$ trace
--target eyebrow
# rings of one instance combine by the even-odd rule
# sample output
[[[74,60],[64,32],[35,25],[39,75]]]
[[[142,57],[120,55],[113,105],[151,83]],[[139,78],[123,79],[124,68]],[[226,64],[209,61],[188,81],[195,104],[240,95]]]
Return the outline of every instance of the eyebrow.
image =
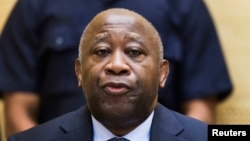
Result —
[[[126,33],[125,35],[125,39],[133,40],[137,42],[142,45],[143,44],[143,40],[140,35],[136,33],[130,32],[131,33]],[[107,32],[103,32],[105,33],[101,33],[96,36],[94,40],[93,45],[95,45],[100,42],[106,39],[110,36]]]
[[[136,41],[137,42],[142,45],[144,43],[143,40],[140,35],[136,33],[130,32],[131,33],[127,33],[125,36],[125,38]]]
[[[101,33],[96,36],[94,40],[93,45],[95,45],[100,42],[104,40],[109,37],[108,33],[106,31],[105,33]]]

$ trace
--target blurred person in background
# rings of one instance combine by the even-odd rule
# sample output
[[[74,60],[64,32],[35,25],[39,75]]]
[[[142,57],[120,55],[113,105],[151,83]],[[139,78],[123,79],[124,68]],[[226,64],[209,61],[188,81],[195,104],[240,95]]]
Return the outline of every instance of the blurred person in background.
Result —
[[[226,98],[232,90],[232,86],[226,64],[213,21],[203,0],[157,0],[151,1],[139,0],[135,1],[131,0],[35,0],[18,0],[5,25],[0,41],[0,47],[1,67],[0,91],[3,96],[5,108],[7,135],[22,131],[58,116],[76,109],[84,104],[85,100],[76,84],[77,80],[74,72],[74,68],[73,64],[78,52],[79,39],[83,30],[89,21],[99,12],[108,8],[119,7],[130,9],[142,15],[152,23],[159,32],[164,45],[164,58],[168,59],[170,63],[170,73],[165,88],[160,91],[159,96],[159,102],[169,108],[200,120],[210,124],[215,122],[215,112],[217,103]]]

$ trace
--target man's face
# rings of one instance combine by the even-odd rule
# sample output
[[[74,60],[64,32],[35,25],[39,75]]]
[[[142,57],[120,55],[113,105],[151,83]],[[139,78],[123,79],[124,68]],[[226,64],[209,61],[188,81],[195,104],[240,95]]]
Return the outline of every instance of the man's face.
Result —
[[[157,102],[157,96],[159,85],[165,82],[168,65],[166,61],[160,62],[158,48],[153,46],[151,36],[143,26],[141,26],[141,22],[130,16],[124,16],[110,15],[105,17],[91,26],[89,31],[85,32],[88,36],[82,50],[82,63],[80,66],[80,60],[76,61],[76,70],[79,82],[83,89],[87,102],[88,107],[95,118],[108,126],[121,126],[121,127],[136,123],[141,120],[145,120],[154,108]]]

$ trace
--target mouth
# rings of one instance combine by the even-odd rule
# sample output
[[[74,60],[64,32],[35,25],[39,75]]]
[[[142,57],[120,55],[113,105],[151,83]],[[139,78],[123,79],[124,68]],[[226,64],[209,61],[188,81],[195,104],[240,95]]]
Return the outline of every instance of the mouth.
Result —
[[[112,82],[107,82],[109,83],[105,83],[103,86],[104,91],[108,94],[113,95],[121,95],[127,93],[130,89],[129,85],[125,84],[127,83]]]

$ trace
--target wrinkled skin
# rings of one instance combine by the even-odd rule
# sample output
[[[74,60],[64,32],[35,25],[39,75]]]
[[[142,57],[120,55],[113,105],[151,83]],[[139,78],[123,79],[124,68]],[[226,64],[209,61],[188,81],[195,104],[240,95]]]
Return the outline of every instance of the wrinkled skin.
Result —
[[[86,35],[82,42],[82,58],[76,60],[75,67],[76,73],[78,78],[79,84],[83,89],[87,102],[88,107],[95,118],[116,135],[123,135],[132,130],[146,119],[151,114],[157,103],[158,88],[164,86],[168,72],[168,61],[159,59],[159,50],[155,38],[152,37],[151,29],[146,25],[145,27],[145,21],[132,14],[128,14],[120,15],[116,14],[104,13],[93,20],[87,28],[84,34]]]

